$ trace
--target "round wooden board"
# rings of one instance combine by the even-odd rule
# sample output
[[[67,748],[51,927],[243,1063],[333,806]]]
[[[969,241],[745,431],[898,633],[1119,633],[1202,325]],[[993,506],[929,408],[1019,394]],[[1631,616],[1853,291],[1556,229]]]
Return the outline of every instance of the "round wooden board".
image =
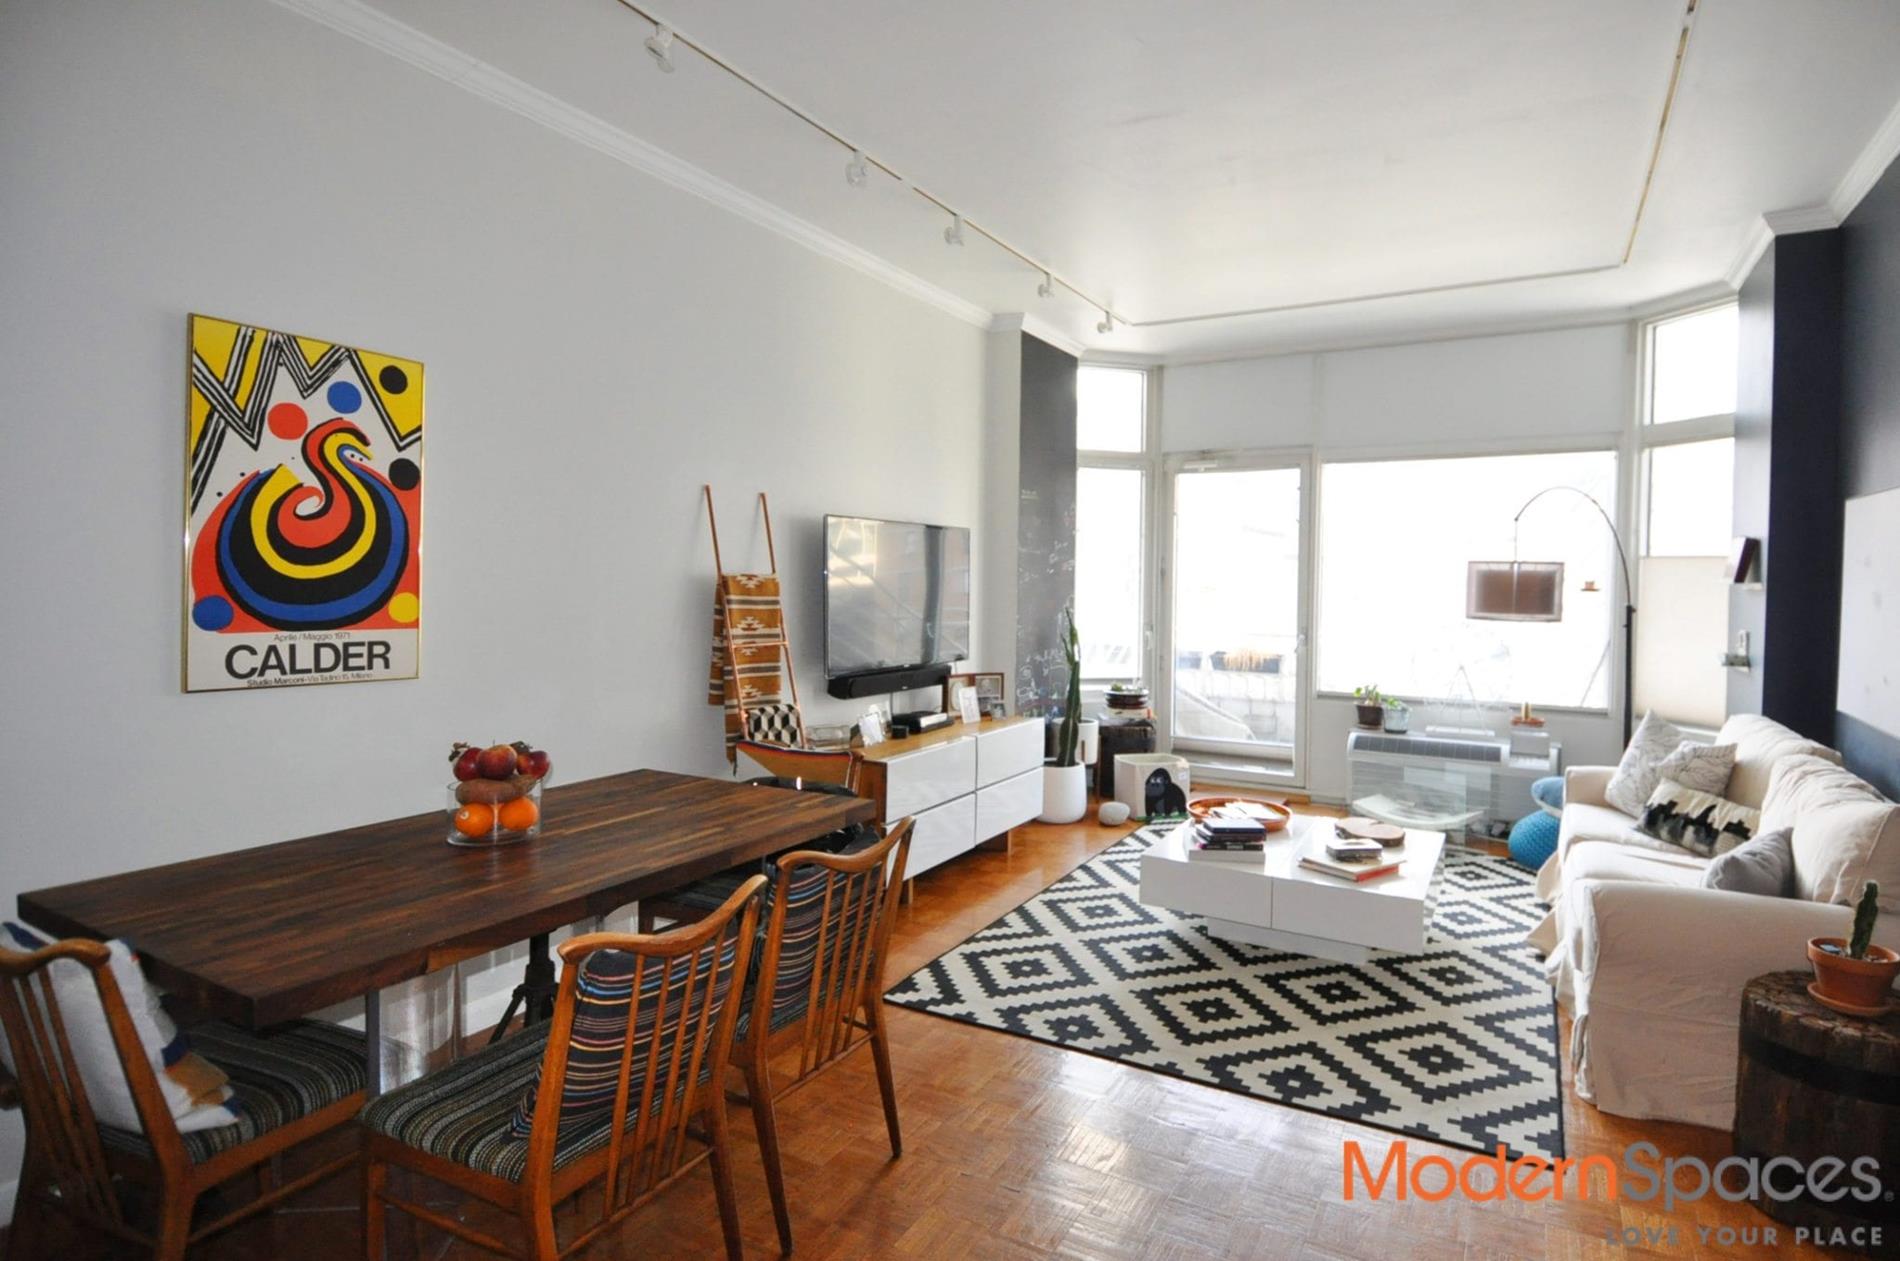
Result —
[[[1338,834],[1356,839],[1374,840],[1387,847],[1402,845],[1405,839],[1405,830],[1395,825],[1364,817],[1351,816],[1337,820],[1335,827]]]
[[[1261,820],[1269,833],[1283,830],[1288,826],[1291,815],[1287,808],[1276,803],[1256,799],[1237,797],[1208,797],[1189,802],[1188,808],[1190,815],[1197,821],[1205,821],[1217,807],[1242,802],[1252,805],[1263,807],[1270,812],[1273,817]]]

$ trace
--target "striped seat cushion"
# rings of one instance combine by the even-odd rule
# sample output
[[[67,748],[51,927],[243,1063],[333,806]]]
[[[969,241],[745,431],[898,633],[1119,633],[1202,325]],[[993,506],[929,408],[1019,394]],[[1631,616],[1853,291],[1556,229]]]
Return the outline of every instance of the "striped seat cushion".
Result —
[[[706,1036],[710,1040],[725,1003],[735,992],[739,921],[735,918],[724,929],[717,949],[705,948],[672,961],[648,959],[636,995],[633,988],[640,956],[616,950],[597,951],[580,964],[559,1116],[557,1147],[570,1135],[610,1126],[628,1031],[629,1011],[635,1012],[628,1072],[629,1094],[628,1124],[632,1124],[642,1107],[657,1104],[658,1082],[645,1089],[650,1059],[664,1078],[676,1055],[691,1056],[700,1014],[710,986],[711,1017]],[[510,1127],[515,1137],[526,1138],[532,1129],[539,1084],[538,1073],[522,1094]],[[701,1045],[701,1081],[711,1072],[710,1046]]]
[[[241,1119],[235,1124],[181,1134],[188,1158],[196,1164],[363,1091],[366,1085],[366,1040],[362,1033],[323,1022],[300,1020],[259,1035],[222,1022],[196,1026],[189,1033],[193,1048],[227,1074],[234,1095],[230,1103]],[[109,1146],[149,1158],[152,1151],[143,1133],[101,1125],[101,1139]]]
[[[509,1181],[518,1181],[525,1166],[528,1142],[513,1132],[512,1123],[524,1091],[537,1079],[549,1027],[544,1022],[371,1101],[359,1117],[365,1126],[409,1146]],[[557,1166],[587,1150],[576,1143],[556,1151]]]

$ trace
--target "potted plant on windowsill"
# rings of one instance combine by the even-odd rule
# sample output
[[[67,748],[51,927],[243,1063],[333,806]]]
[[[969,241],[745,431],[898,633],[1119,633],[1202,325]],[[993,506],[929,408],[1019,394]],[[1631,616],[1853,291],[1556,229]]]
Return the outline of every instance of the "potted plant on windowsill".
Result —
[[[1055,756],[1043,768],[1043,809],[1039,820],[1050,823],[1072,823],[1082,818],[1087,808],[1086,772],[1080,756],[1081,682],[1078,635],[1071,610],[1065,610],[1064,654],[1069,676],[1066,696],[1058,725]]]
[[[1888,948],[1872,944],[1871,939],[1878,913],[1879,885],[1873,881],[1867,881],[1857,906],[1850,938],[1818,937],[1809,940],[1806,951],[1815,971],[1814,998],[1833,1009],[1856,1015],[1883,1015],[1892,1001],[1891,987],[1900,970],[1900,955]]]
[[[1376,685],[1365,685],[1354,689],[1353,695],[1357,714],[1357,720],[1360,727],[1375,730],[1382,728],[1385,714],[1385,702]]]
[[[1410,707],[1396,697],[1384,697],[1382,719],[1384,732],[1395,734],[1403,734],[1409,731]]]

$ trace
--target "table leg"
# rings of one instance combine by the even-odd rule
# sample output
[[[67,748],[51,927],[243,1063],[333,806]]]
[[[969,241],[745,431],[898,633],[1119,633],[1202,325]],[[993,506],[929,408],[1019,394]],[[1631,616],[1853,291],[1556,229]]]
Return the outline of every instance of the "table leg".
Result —
[[[552,1019],[555,998],[558,990],[550,950],[549,934],[536,934],[529,939],[529,954],[522,983],[516,986],[502,1017],[491,1034],[490,1045],[500,1041],[511,1024],[517,1009],[522,1011],[524,1027]]]
[[[383,1093],[382,1050],[382,1018],[380,998],[380,990],[373,989],[365,992],[366,1074],[367,1096],[373,1098]]]

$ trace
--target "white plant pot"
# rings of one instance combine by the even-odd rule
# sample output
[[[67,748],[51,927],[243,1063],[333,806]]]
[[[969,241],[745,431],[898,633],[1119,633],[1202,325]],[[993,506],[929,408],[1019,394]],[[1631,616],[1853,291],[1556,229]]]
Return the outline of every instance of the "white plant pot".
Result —
[[[1087,796],[1084,765],[1061,767],[1045,765],[1043,769],[1043,810],[1039,818],[1044,823],[1070,823],[1080,820],[1086,812]]]

